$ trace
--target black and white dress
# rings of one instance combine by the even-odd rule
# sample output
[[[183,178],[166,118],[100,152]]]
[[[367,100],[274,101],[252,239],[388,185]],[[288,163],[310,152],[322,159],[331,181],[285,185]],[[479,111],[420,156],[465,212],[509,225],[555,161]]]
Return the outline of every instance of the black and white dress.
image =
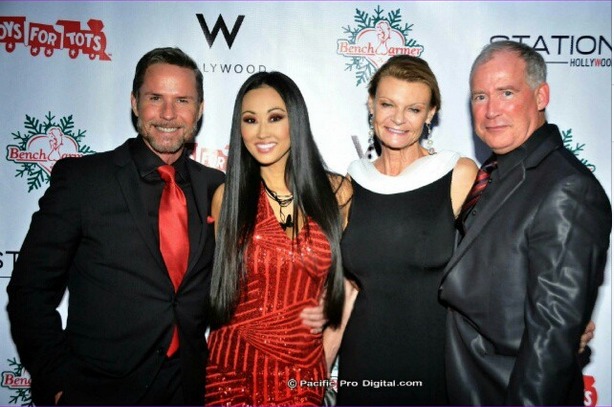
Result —
[[[366,159],[353,162],[348,170],[354,190],[348,225],[344,233],[341,246],[344,265],[349,276],[358,284],[360,291],[343,337],[339,355],[338,405],[447,405],[444,368],[445,308],[438,303],[438,287],[443,269],[453,253],[455,242],[454,217],[450,194],[452,171],[459,158],[457,153],[443,151],[417,160],[396,177],[383,175]]]

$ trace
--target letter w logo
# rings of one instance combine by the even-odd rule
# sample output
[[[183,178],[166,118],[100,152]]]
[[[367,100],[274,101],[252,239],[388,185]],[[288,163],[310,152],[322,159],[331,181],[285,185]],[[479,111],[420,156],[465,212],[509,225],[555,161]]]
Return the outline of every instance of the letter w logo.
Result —
[[[229,32],[228,28],[221,14],[218,17],[212,30],[210,30],[202,14],[196,14],[196,15],[210,48],[212,47],[219,32],[221,29],[229,49],[231,48],[233,44],[242,23],[245,17],[244,15],[239,15],[235,22],[231,32]]]

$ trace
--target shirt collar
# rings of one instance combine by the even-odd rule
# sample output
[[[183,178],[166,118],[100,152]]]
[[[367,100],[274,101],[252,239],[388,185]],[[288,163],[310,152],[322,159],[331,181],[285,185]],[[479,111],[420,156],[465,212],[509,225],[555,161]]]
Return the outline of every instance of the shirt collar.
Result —
[[[131,153],[140,176],[144,179],[149,180],[159,180],[161,179],[157,171],[158,167],[165,164],[163,160],[154,153],[145,143],[142,137],[140,135],[134,139],[130,145]],[[187,166],[186,151],[172,164],[176,171],[176,178],[178,183],[187,182],[189,181]]]
[[[514,167],[523,160],[537,148],[548,135],[548,123],[545,123],[540,127],[520,146],[508,153],[500,155],[497,155],[497,163],[499,176],[504,176]]]

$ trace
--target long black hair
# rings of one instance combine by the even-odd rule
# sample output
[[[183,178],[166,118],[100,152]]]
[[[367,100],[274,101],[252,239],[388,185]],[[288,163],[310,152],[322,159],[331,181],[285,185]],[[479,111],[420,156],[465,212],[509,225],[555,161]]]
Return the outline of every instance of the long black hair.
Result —
[[[331,248],[332,262],[326,281],[324,311],[330,325],[338,326],[341,320],[344,298],[343,274],[339,244],[342,232],[341,214],[327,171],[312,135],[305,101],[295,82],[287,76],[279,72],[259,72],[249,77],[239,90],[235,101],[231,129],[225,188],[218,228],[211,289],[211,308],[213,323],[220,324],[228,322],[232,317],[239,300],[241,287],[245,282],[246,273],[244,264],[245,252],[254,231],[261,180],[260,166],[244,145],[241,134],[242,102],[248,91],[264,87],[271,87],[279,94],[285,104],[288,115],[291,146],[285,170],[286,183],[294,197],[293,220],[293,236],[298,234],[298,215],[312,218],[319,226],[328,239]]]

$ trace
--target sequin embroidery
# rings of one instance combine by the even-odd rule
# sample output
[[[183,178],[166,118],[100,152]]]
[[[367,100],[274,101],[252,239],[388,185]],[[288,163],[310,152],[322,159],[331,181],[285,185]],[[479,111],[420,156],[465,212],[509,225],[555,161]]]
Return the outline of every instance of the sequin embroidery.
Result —
[[[207,382],[205,396],[207,405],[321,405],[325,389],[322,385],[310,386],[305,383],[322,383],[327,377],[321,335],[311,333],[298,316],[305,307],[317,305],[331,261],[330,246],[325,236],[316,223],[308,219],[308,229],[304,226],[293,242],[280,227],[261,187],[254,235],[246,253],[247,283],[234,317],[229,324],[212,332],[209,337],[209,359],[207,365]]]

